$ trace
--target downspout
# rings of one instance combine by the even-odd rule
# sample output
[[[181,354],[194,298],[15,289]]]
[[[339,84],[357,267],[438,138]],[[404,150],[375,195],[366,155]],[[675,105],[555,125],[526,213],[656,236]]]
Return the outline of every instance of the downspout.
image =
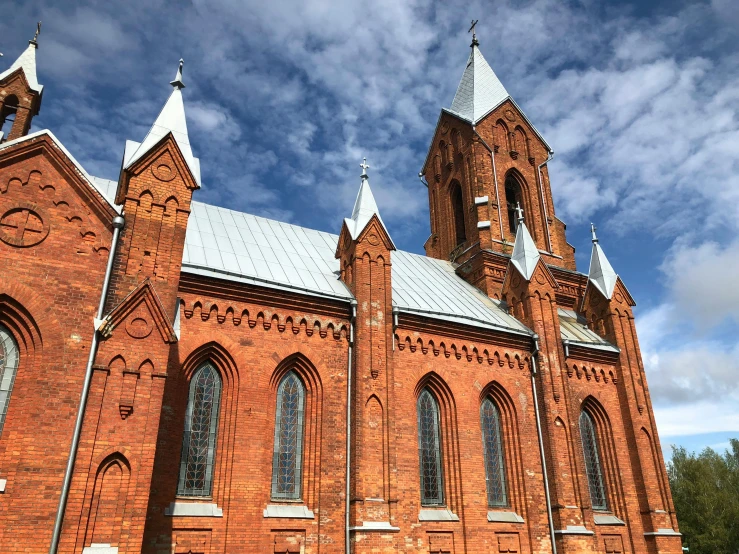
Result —
[[[125,222],[124,218],[118,214],[113,220],[113,237],[105,274],[103,286],[96,317],[94,321],[95,327],[84,377],[84,381],[69,455],[67,463],[53,531],[49,554],[56,554],[60,537],[75,461],[79,444],[92,375],[92,370],[97,351],[99,340],[98,326],[102,318],[110,282],[116,252],[121,230],[124,226]]]
[[[538,437],[543,473],[543,479],[545,492],[545,496],[549,525],[551,545],[553,554],[557,554],[554,524],[552,513],[551,502],[544,446],[542,434],[538,397],[536,390],[535,376],[537,372],[536,360],[539,352],[539,338],[536,334],[533,336],[534,342],[534,348],[531,359],[531,380],[533,399]]]
[[[497,176],[497,172],[495,163],[494,152],[479,133],[474,128],[473,130],[475,134],[490,153],[493,171],[495,191],[495,195],[498,215],[500,235],[502,241],[503,237],[504,239],[500,207]]]
[[[546,160],[537,166],[537,170],[539,181],[539,190],[543,208],[544,210],[544,219],[545,227],[547,235],[547,241],[548,251],[552,253],[551,239],[548,220],[547,209],[546,201],[543,189],[543,180],[541,170],[542,167],[553,159],[554,152],[550,150]]]
[[[351,312],[350,331],[348,351],[347,382],[347,406],[346,419],[347,423],[346,444],[346,473],[345,496],[345,554],[351,554],[350,529],[350,504],[351,482],[351,419],[352,397],[352,362],[357,304],[356,298],[351,300]]]

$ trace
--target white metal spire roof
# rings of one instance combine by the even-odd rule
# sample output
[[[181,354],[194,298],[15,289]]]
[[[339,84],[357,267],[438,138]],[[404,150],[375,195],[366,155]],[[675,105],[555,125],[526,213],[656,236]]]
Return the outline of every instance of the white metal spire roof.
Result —
[[[390,236],[382,220],[373,194],[370,187],[367,172],[368,166],[365,158],[363,162],[360,166],[363,170],[361,177],[361,183],[354,206],[351,218],[344,219],[352,239],[356,240],[357,238],[367,225],[372,217],[376,215],[389,237]]]
[[[193,201],[187,227],[182,271],[201,275],[346,301],[353,299],[350,291],[339,278],[339,261],[334,258],[339,236]],[[398,310],[474,326],[523,334],[531,334],[526,327],[508,314],[494,301],[456,275],[452,263],[396,250],[392,255],[393,300]]]
[[[514,246],[511,261],[524,278],[529,281],[540,258],[539,252],[524,222],[520,206],[518,206],[518,224]]]
[[[618,276],[612,267],[599,244],[595,231],[595,226],[591,224],[592,239],[593,245],[589,270],[589,279],[607,299],[611,299]]]
[[[26,49],[6,71],[0,73],[0,81],[4,79],[11,74],[20,68],[23,72],[30,88],[35,91],[41,94],[43,90],[43,85],[40,85],[37,78],[36,63],[36,52],[37,46],[35,41],[30,41],[29,45]]]
[[[479,121],[488,113],[508,98],[509,94],[483,56],[478,47],[476,41],[472,41],[472,48],[467,64],[453,101],[450,110],[461,117],[475,124]]]
[[[142,143],[127,141],[125,149],[123,166],[125,170],[130,167],[148,152],[166,136],[171,132],[196,182],[200,187],[201,181],[199,160],[193,156],[188,134],[184,104],[181,90],[184,86],[182,79],[182,69],[183,63],[180,59],[180,64],[174,81],[170,83],[174,88],[169,98]]]

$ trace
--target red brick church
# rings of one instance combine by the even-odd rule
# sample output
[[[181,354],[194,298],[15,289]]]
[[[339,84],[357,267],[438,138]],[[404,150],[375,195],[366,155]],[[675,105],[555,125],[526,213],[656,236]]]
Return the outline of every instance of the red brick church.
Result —
[[[30,132],[44,94],[36,72],[37,38],[0,76],[0,262],[4,269],[0,285],[0,553],[154,554],[279,553],[680,553],[681,543],[634,324],[634,300],[608,261],[594,233],[589,271],[577,271],[565,224],[556,217],[547,166],[553,151],[484,60],[476,38],[451,107],[442,109],[421,173],[428,192],[431,229],[424,256],[398,250],[373,198],[367,163],[363,163],[354,210],[331,234],[198,202],[201,167],[188,139],[181,63],[169,94],[162,82],[162,107],[147,135],[124,142],[120,175],[91,176],[49,129]]]

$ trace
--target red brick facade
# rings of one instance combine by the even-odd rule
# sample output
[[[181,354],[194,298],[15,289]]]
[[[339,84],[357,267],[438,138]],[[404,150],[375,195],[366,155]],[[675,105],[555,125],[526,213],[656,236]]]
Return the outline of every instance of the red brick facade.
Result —
[[[547,167],[548,148],[512,102],[505,102],[475,126],[444,111],[423,172],[428,182],[432,235],[426,245],[427,256],[458,262],[457,274],[504,304],[536,337],[393,311],[391,270],[395,248],[381,220],[375,215],[354,240],[345,224],[336,249],[342,279],[356,300],[351,302],[253,284],[221,280],[185,271],[181,263],[191,202],[199,186],[171,133],[120,175],[116,200],[125,218],[101,325],[93,328],[117,213],[51,134],[41,133],[0,148],[0,262],[5,269],[0,285],[0,324],[15,338],[20,359],[0,443],[0,552],[48,552],[92,336],[101,337],[92,368],[92,382],[58,551],[177,554],[334,553],[359,553],[552,553],[552,533],[559,553],[680,553],[681,545],[634,325],[633,301],[620,279],[609,301],[574,267],[574,249],[566,241],[564,224],[555,217]],[[192,378],[205,362],[216,370],[220,384],[209,494],[178,496],[181,454]],[[299,499],[274,498],[273,471],[278,387],[288,373],[296,374],[304,390]],[[421,502],[417,400],[426,389],[437,401],[444,505],[424,506]],[[542,257],[529,282],[509,262],[513,245],[503,187],[509,175],[516,181],[527,224]],[[480,407],[487,397],[498,407],[506,505],[488,506]],[[594,421],[607,510],[593,509],[578,420],[584,409]],[[606,351],[562,343],[558,308],[578,310],[597,334],[619,349]],[[39,104],[20,72],[0,83],[0,99],[12,92],[32,109]],[[552,517],[549,521],[531,372],[538,396]],[[454,187],[460,187],[465,238],[461,245],[455,224]],[[347,503],[347,441],[351,452]]]

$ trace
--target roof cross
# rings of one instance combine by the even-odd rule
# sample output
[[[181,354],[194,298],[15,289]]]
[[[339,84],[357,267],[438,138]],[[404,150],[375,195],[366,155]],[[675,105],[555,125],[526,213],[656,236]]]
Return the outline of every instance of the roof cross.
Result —
[[[473,37],[472,38],[472,42],[471,46],[479,45],[479,43],[477,40],[476,36],[475,27],[477,24],[479,20],[472,20],[471,22],[471,26],[468,31],[469,32],[467,33],[472,32]]]
[[[362,175],[362,177],[368,177],[367,172],[366,170],[371,167],[366,163],[366,156],[363,160],[363,163],[360,164],[360,166],[363,170]]]
[[[41,22],[40,20],[37,24],[37,28],[35,34],[33,38],[29,43],[35,45],[37,45],[37,40],[39,35],[41,31]]]
[[[520,203],[517,202],[515,211],[517,212],[517,218],[519,222],[523,222],[524,221],[523,210],[520,206]]]
[[[591,224],[591,229],[592,239],[591,239],[593,243],[597,243],[598,241],[596,234],[597,227],[592,223]]]

